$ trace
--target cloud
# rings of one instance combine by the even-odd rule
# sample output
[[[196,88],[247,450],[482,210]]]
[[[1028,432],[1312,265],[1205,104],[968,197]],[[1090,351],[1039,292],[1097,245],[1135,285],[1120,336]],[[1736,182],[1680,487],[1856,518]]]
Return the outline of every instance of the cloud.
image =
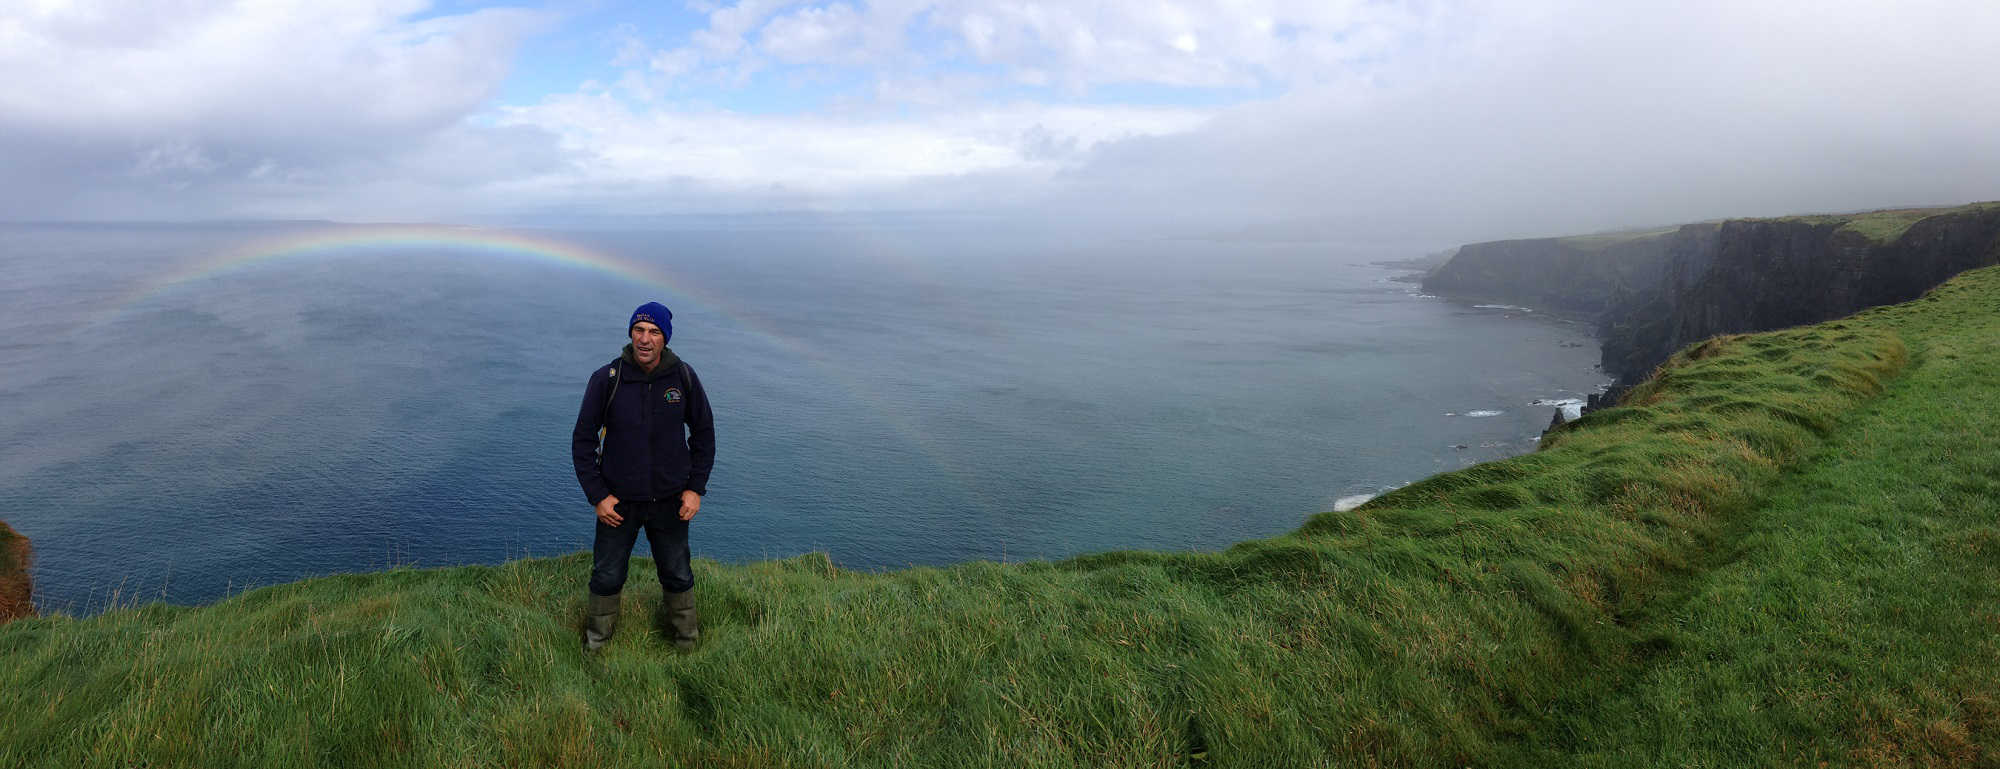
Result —
[[[74,2],[15,9],[0,18],[0,71],[9,86],[0,90],[0,147],[7,148],[9,170],[28,173],[35,190],[10,190],[14,216],[171,215],[194,208],[227,213],[231,201],[147,202],[170,193],[219,192],[235,183],[259,190],[272,179],[323,177],[336,183],[343,167],[384,166],[420,173],[419,167],[397,167],[394,159],[416,146],[435,146],[439,138],[479,136],[480,130],[464,122],[496,94],[518,41],[547,20],[541,14],[504,8],[419,18],[426,5],[414,2],[273,2],[248,4],[185,0],[159,3]]]
[[[632,197],[618,208],[651,210],[695,187],[714,193],[712,205],[909,208],[951,203],[1012,204],[1008,197],[1076,166],[1098,148],[1127,139],[1188,132],[1218,112],[1210,105],[1103,103],[1086,97],[1091,87],[1135,83],[1177,88],[1244,87],[1309,78],[1321,59],[1380,54],[1394,37],[1366,30],[1409,17],[1372,3],[1280,2],[1197,3],[1107,2],[1084,8],[1068,3],[899,0],[819,3],[747,0],[704,6],[706,24],[679,41],[641,53],[626,45],[618,58],[632,65],[608,87],[591,87],[504,109],[503,122],[556,134],[580,171],[551,185],[547,203],[559,206],[563,191],[617,189]],[[840,83],[817,92],[825,108],[749,115],[707,103],[717,93],[794,88],[800,83]],[[1067,97],[1052,99],[1013,91],[1021,85],[1057,86]]]
[[[760,31],[758,48],[783,62],[819,62],[839,59],[857,50],[862,20],[853,7],[841,2],[822,7],[806,7],[773,19]]]
[[[578,120],[525,111],[515,118],[568,137],[579,151],[619,149],[598,171],[642,185],[640,168],[680,168],[691,178],[744,188],[765,185],[826,200],[880,202],[904,179],[908,204],[944,200],[1015,206],[1045,217],[1100,218],[1141,226],[1257,230],[1321,238],[1421,232],[1446,240],[1528,235],[1737,215],[1844,209],[2000,196],[1995,134],[2000,75],[1984,62],[2000,6],[1956,2],[1775,4],[1696,1],[1665,10],[1563,0],[1486,3],[1068,3],[941,1],[855,4],[744,4],[717,8],[710,30],[692,37],[731,43],[674,49],[690,86],[703,68],[771,72],[787,67],[855,67],[872,82],[857,119],[723,116],[670,106]],[[1234,106],[1118,109],[1095,104],[1089,117],[1037,118],[1121,84],[1270,93]],[[1065,99],[1008,102],[997,120],[993,100],[1019,85],[1055,87]],[[586,125],[630,126],[616,142]],[[1087,134],[1078,125],[1119,126]]]
[[[1097,86],[1132,83],[1187,87],[1240,87],[1307,82],[1360,65],[1368,58],[1393,53],[1402,42],[1397,31],[1421,27],[1421,14],[1398,4],[1329,1],[1155,2],[1140,0],[1109,0],[1100,3],[1036,2],[1005,3],[940,2],[929,11],[932,25],[956,33],[972,60],[1003,66],[1029,80],[1046,80],[1080,92]]]
[[[1021,103],[933,113],[917,117],[879,114],[835,115],[749,115],[717,110],[636,108],[604,91],[551,99],[535,106],[508,108],[503,122],[561,136],[564,148],[577,165],[577,175],[568,183],[642,190],[649,184],[675,190],[691,182],[736,192],[725,199],[738,203],[761,189],[794,204],[809,199],[815,207],[848,207],[843,198],[919,179],[977,175],[1001,171],[1047,176],[1095,146],[1136,136],[1188,131],[1206,117],[1203,111],[1167,108],[1061,106]],[[654,204],[642,195],[632,205],[643,208]]]
[[[681,43],[655,51],[653,72],[682,85],[739,84],[758,73],[789,67],[869,67],[868,75],[881,77],[921,70],[987,69],[999,75],[983,85],[1059,86],[1076,95],[1107,85],[1142,84],[1196,88],[1250,88],[1315,81],[1390,54],[1406,43],[1402,32],[1421,27],[1436,12],[1423,3],[1404,5],[1346,0],[1253,0],[1186,2],[1119,0],[1083,3],[1030,0],[884,0],[822,4],[763,0],[745,0],[708,9],[707,25]]]
[[[229,4],[188,0],[175,4],[67,3],[0,17],[0,206],[18,216],[300,216],[401,218],[798,209],[974,208],[1049,221],[1096,221],[1139,230],[1339,238],[1418,236],[1444,242],[1696,219],[2000,198],[2000,71],[1988,63],[1989,41],[2000,38],[2000,7],[1987,2],[1834,0],[1803,5],[1695,0],[1664,8],[1566,0],[1372,2],[1261,0],[1194,2],[987,0],[750,1],[702,5],[697,27],[667,40],[639,27],[608,35],[601,81],[513,105],[493,102],[522,40],[556,21],[547,14],[501,9],[441,14],[419,2]],[[740,97],[763,108],[726,109]]]
[[[1332,237],[1411,232],[1445,242],[1742,216],[2000,198],[2000,73],[1985,64],[1987,41],[2000,34],[2000,7],[1983,4],[1820,3],[1808,8],[1766,4],[1678,3],[1673,14],[1636,13],[1619,4],[1548,3],[1464,16],[1429,33],[1425,47],[1378,71],[1367,87],[1325,83],[1227,111],[1188,134],[1108,145],[1061,181],[1047,204],[1051,211],[1112,210],[1150,221],[1187,221],[1192,211],[1284,232]]]

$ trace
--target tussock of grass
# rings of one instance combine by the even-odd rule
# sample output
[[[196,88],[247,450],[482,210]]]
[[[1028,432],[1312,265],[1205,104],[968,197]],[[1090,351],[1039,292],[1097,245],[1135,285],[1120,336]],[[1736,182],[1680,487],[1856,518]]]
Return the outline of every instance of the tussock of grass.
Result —
[[[145,606],[83,619],[47,616],[0,627],[0,765],[95,765],[1306,766],[1936,764],[1995,762],[2000,529],[1992,501],[2000,464],[2000,389],[1988,380],[2000,358],[2000,271],[1963,275],[1926,300],[1821,326],[1720,338],[1684,350],[1618,408],[1593,413],[1548,436],[1540,452],[1425,479],[1349,512],[1318,514],[1292,534],[1207,553],[1115,552],[1052,563],[976,563],[875,574],[838,570],[822,554],[736,566],[698,564],[705,637],[698,652],[677,656],[646,621],[659,587],[634,584],[619,635],[597,659],[576,652],[587,559],[583,554],[481,567],[345,575],[256,590],[204,608]]]

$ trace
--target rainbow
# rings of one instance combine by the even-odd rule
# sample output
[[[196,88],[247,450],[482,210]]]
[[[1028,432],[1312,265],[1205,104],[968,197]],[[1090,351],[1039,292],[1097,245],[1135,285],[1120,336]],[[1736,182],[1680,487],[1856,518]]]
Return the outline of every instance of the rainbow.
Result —
[[[514,231],[468,226],[436,225],[326,225],[253,240],[195,261],[146,282],[112,306],[128,311],[187,284],[255,265],[291,259],[332,256],[353,251],[395,249],[425,256],[454,251],[505,255],[601,273],[666,292],[665,303],[678,311],[690,304],[702,312],[723,317],[750,334],[778,347],[810,359],[805,346],[743,315],[726,310],[733,305],[695,289],[692,283],[660,266],[600,252],[557,239]],[[622,319],[626,311],[614,307],[607,312]]]
[[[602,253],[555,239],[506,230],[440,225],[356,225],[322,227],[251,241],[157,277],[118,304],[123,307],[139,304],[171,289],[216,274],[265,262],[363,249],[468,250],[507,254],[601,272],[672,292],[680,298],[691,299],[685,283],[662,268]]]
[[[448,251],[468,251],[504,254],[606,274],[670,293],[667,304],[676,309],[685,304],[729,321],[735,326],[812,366],[816,375],[848,392],[940,470],[961,480],[972,475],[970,466],[950,459],[899,409],[867,395],[870,389],[850,378],[809,347],[743,314],[725,310],[735,303],[712,297],[661,266],[607,254],[549,237],[481,227],[441,225],[330,225],[254,240],[176,269],[141,284],[140,288],[112,306],[126,312],[190,283],[257,264],[296,258],[322,257],[358,250],[399,249],[421,254]],[[969,493],[967,503],[983,505]],[[625,311],[614,310],[621,320]]]

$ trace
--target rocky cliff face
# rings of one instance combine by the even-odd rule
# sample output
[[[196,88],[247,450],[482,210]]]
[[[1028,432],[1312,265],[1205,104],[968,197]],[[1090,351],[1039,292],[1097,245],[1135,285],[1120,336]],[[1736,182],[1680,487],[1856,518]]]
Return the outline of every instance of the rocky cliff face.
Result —
[[[2000,206],[1957,210],[1920,219],[1893,240],[1881,243],[1840,221],[1793,220],[1741,220],[1722,223],[1709,246],[1678,250],[1669,257],[1658,283],[1612,302],[1600,320],[1604,368],[1627,385],[1641,380],[1676,350],[1714,335],[1766,330],[1827,321],[1870,307],[1912,300],[1961,271],[2000,263]]]
[[[1694,235],[1684,228],[1641,233],[1502,241],[1463,245],[1451,260],[1424,277],[1423,285],[1427,293],[1496,300],[1568,312],[1599,313],[1609,308],[1618,297],[1658,283],[1673,248],[1680,239]]]
[[[2000,263],[2000,205],[1983,204],[1936,211],[1729,221],[1688,225],[1660,234],[1629,237],[1591,251],[1576,247],[1577,237],[1474,244],[1424,280],[1426,291],[1598,313],[1604,368],[1626,386],[1644,380],[1657,365],[1683,346],[1719,334],[1768,330],[1835,319],[1868,307],[1910,300],[1961,271]],[[1899,232],[1881,224],[1889,218],[1914,222]]]

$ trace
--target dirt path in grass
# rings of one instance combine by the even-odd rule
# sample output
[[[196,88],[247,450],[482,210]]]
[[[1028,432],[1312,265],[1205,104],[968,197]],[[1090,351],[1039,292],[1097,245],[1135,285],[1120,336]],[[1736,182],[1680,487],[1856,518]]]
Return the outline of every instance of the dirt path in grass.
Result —
[[[2000,393],[1989,374],[2000,362],[2000,321],[1982,308],[1974,317],[1910,317],[1906,336],[1921,340],[1911,370],[1832,435],[1815,457],[1777,487],[1729,545],[1735,556],[1702,572],[1688,595],[1651,616],[1651,627],[1671,649],[1578,710],[1560,763],[1583,766],[2000,766],[2000,595],[2000,443]]]

